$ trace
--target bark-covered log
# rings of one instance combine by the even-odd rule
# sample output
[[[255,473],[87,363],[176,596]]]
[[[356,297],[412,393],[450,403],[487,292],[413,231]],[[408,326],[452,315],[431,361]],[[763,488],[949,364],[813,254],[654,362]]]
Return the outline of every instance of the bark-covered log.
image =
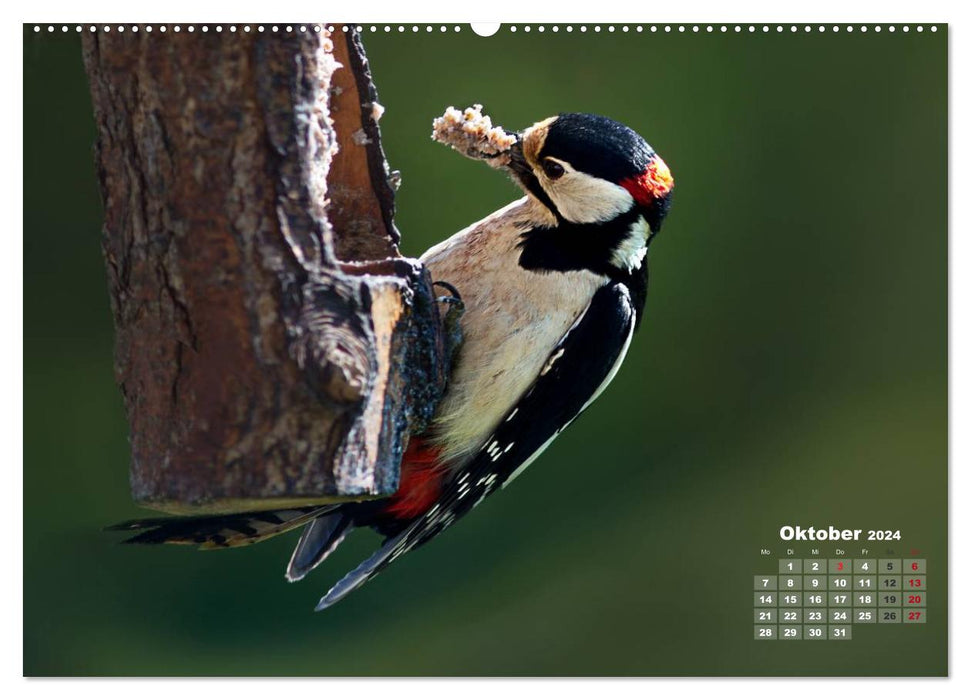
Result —
[[[86,33],[84,51],[98,130],[96,156],[105,212],[103,245],[116,332],[116,372],[131,428],[131,492],[138,503],[171,512],[219,512],[385,495],[396,490],[401,452],[409,434],[423,428],[440,396],[445,375],[439,319],[428,276],[416,261],[399,257],[393,221],[393,193],[377,127],[380,111],[359,37],[352,33],[187,33]]]

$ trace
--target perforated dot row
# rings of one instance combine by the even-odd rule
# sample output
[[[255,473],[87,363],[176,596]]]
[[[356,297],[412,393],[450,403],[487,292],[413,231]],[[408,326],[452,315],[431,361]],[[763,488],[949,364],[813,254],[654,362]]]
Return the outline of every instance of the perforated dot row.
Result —
[[[511,25],[505,28],[513,34],[519,31],[544,33],[548,30],[554,33],[592,32],[681,33],[785,33],[832,33],[903,32],[938,32],[938,26],[912,25],[622,25],[562,25]],[[274,32],[279,33],[335,31],[348,32],[355,28],[360,32],[406,33],[459,32],[464,30],[458,25],[227,25],[34,25],[33,32],[38,33],[97,31],[122,33],[127,32],[198,32]]]
[[[609,33],[617,32],[682,33],[768,33],[772,32],[779,33],[787,32],[820,33],[844,31],[850,33],[857,31],[864,33],[871,31],[879,33],[885,30],[890,33],[915,31],[920,32],[925,31],[925,25],[716,25],[693,25],[581,25],[553,26],[549,28],[553,32],[565,31],[570,32],[578,31],[582,33],[590,31],[597,33],[605,31]],[[528,33],[534,30],[541,33],[546,31],[547,27],[541,25],[535,26],[527,25],[520,29]],[[520,30],[516,24],[508,27],[509,31],[514,33]],[[937,33],[938,27],[930,24],[929,31]]]
[[[281,33],[310,32],[318,33],[325,30],[331,33],[338,31],[348,32],[355,28],[360,32],[411,32],[416,33],[422,30],[429,32],[437,31],[444,32],[452,31],[461,32],[463,28],[457,25],[424,25],[420,27],[416,25],[372,25],[368,26],[356,25],[318,25],[311,25],[45,25],[34,25],[33,29],[34,33],[54,33],[58,31],[65,33],[72,31],[79,33],[86,30],[90,32],[114,32],[123,33],[127,31],[135,33],[142,31],[149,33],[155,31],[163,33],[169,31],[177,33],[182,32],[220,33],[226,31],[233,33],[240,32],[244,33],[261,32]]]

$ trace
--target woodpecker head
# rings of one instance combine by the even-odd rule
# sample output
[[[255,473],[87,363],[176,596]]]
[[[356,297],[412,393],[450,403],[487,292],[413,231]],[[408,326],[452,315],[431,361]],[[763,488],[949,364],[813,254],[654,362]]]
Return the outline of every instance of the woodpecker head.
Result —
[[[566,113],[538,122],[522,132],[512,150],[509,168],[524,189],[544,204],[561,224],[604,224],[622,216],[629,218],[636,210],[649,228],[648,238],[657,233],[668,210],[674,182],[668,167],[641,136],[623,124],[601,116],[583,113]]]

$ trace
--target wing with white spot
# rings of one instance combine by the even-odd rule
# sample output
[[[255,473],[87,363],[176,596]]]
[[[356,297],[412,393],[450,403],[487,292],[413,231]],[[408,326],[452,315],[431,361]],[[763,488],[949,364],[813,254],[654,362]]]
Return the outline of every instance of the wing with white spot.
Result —
[[[452,512],[458,517],[497,488],[508,483],[526,468],[599,394],[614,376],[628,348],[635,324],[634,312],[627,286],[615,282],[598,290],[583,314],[552,351],[540,375],[510,411],[477,455],[458,472],[449,484],[448,502],[443,499],[442,508],[453,504]]]
[[[375,576],[395,559],[429,541],[497,489],[510,481],[524,469],[594,400],[613,377],[624,357],[635,327],[635,314],[627,286],[614,282],[598,290],[585,312],[554,348],[541,374],[511,410],[477,454],[449,478],[437,503],[389,540],[374,554],[332,588],[320,601],[317,610],[330,606]]]

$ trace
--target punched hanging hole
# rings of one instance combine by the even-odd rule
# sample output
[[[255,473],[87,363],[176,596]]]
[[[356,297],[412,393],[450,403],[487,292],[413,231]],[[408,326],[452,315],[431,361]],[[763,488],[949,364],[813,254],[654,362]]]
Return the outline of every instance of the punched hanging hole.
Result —
[[[471,23],[470,27],[475,34],[482,37],[489,37],[497,33],[501,27],[501,23]]]

